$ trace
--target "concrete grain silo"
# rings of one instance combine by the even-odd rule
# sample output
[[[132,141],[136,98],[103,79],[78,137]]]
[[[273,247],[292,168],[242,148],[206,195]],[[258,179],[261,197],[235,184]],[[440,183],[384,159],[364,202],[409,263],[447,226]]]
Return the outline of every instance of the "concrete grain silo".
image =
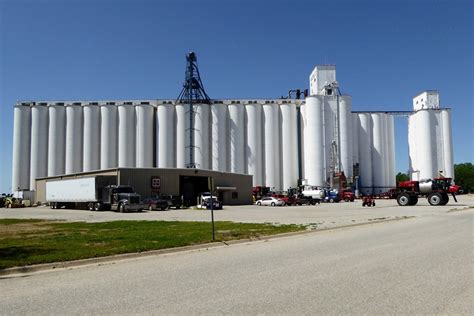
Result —
[[[83,134],[83,171],[85,172],[100,169],[100,147],[101,143],[100,136],[100,125],[101,121],[100,114],[100,107],[96,104],[89,104],[83,106],[84,127]]]
[[[149,104],[144,103],[135,105],[135,108],[137,120],[136,149],[136,166],[139,168],[148,168],[153,167],[154,138],[154,121],[155,107]]]
[[[30,190],[30,156],[31,150],[30,146],[31,126],[31,110],[29,104],[24,105],[16,105],[14,108],[14,118],[12,164],[12,190],[17,191]]]
[[[253,175],[253,186],[262,186],[264,182],[263,177],[263,161],[262,130],[262,106],[251,101],[245,107],[246,112],[247,142],[247,166],[248,174]]]
[[[30,190],[35,190],[35,184],[36,178],[47,176],[48,152],[48,108],[46,104],[36,104],[31,107],[31,147],[30,170]]]
[[[118,107],[118,167],[136,167],[136,155],[135,151],[136,143],[136,117],[135,110],[133,105],[125,104],[119,104]]]
[[[81,104],[66,104],[66,132],[65,155],[65,173],[68,174],[82,172],[83,162],[83,113]]]
[[[101,126],[100,135],[101,142],[100,151],[100,169],[107,169],[117,167],[118,163],[118,110],[116,105],[112,104],[104,104],[100,106],[101,117],[101,121],[100,128]]]
[[[65,151],[66,129],[66,107],[62,104],[52,104],[48,106],[49,116],[48,146],[48,170],[47,175],[50,176],[65,174]]]

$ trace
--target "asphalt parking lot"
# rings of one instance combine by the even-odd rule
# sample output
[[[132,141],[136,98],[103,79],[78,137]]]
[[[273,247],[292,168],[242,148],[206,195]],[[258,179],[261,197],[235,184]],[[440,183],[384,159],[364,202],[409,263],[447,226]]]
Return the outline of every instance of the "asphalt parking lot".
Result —
[[[458,203],[454,202],[452,197],[446,206],[430,206],[425,199],[420,199],[416,206],[400,207],[395,200],[376,200],[376,207],[362,207],[362,201],[334,203],[324,203],[313,206],[298,206],[270,207],[252,205],[234,206],[224,206],[223,210],[214,211],[215,221],[227,221],[253,223],[305,224],[313,228],[330,228],[334,227],[415,216],[417,217],[434,216],[446,213],[474,208],[474,194],[457,196]],[[85,210],[59,209],[54,210],[45,206],[16,209],[0,209],[0,218],[40,219],[74,221],[97,222],[124,220],[147,220],[152,221],[156,220],[173,221],[210,221],[210,210],[173,209],[166,211],[146,211],[134,213],[92,212]]]

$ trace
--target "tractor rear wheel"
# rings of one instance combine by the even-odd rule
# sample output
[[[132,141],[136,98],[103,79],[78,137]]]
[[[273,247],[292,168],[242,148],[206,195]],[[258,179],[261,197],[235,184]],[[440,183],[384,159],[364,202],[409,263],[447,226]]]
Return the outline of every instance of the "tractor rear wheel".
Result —
[[[428,195],[428,198],[427,198],[430,205],[435,206],[441,205],[443,199],[441,194],[437,192],[436,192]]]
[[[403,192],[397,196],[397,201],[398,205],[402,206],[406,206],[410,205],[410,196],[407,192]]]

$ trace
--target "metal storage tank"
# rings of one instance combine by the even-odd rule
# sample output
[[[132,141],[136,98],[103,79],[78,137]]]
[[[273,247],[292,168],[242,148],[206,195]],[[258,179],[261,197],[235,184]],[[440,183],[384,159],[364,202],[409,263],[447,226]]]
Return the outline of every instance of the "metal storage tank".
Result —
[[[311,96],[306,98],[305,112],[306,116],[305,137],[305,177],[310,185],[322,186],[325,184],[324,165],[324,157],[323,118],[323,96]]]
[[[269,103],[263,105],[264,133],[264,162],[265,166],[264,169],[265,185],[276,190],[282,190],[280,171],[281,173],[281,165],[280,161],[281,157],[280,144],[280,134],[279,111],[279,106],[274,104]]]
[[[360,125],[359,121],[359,117],[357,113],[353,113],[351,114],[352,124],[352,145],[353,163],[354,165],[360,161],[359,156],[359,137],[358,139]]]
[[[175,108],[176,124],[176,168],[185,168],[187,159],[186,154],[186,128],[187,124],[186,122],[187,114],[186,116],[187,109],[187,105],[181,104],[176,104]],[[158,133],[158,128],[157,131]]]
[[[376,194],[383,192],[386,183],[385,179],[384,160],[384,132],[383,115],[380,113],[373,113],[371,114],[373,125],[373,139],[372,162],[372,173],[374,192]]]
[[[100,109],[98,105],[93,105],[89,104],[83,106],[84,125],[83,154],[83,171],[85,172],[100,169]]]
[[[66,129],[65,162],[65,172],[66,174],[82,172],[83,156],[83,114],[81,105],[66,105]]]
[[[136,145],[135,138],[136,132],[136,122],[134,106],[133,105],[119,104],[118,107],[118,167],[135,167]]]
[[[420,180],[434,178],[432,177],[438,173],[435,172],[433,160],[435,156],[436,157],[432,147],[432,137],[433,131],[431,121],[431,110],[420,110],[414,115],[417,116],[417,125],[416,130],[418,134],[417,137],[417,156]]]
[[[40,105],[36,104],[31,107],[31,147],[30,170],[30,189],[35,191],[35,182],[36,178],[47,176],[48,147],[48,109],[46,105]]]
[[[453,154],[452,140],[451,129],[451,114],[449,109],[444,109],[441,111],[442,133],[443,153],[444,169],[444,173],[445,177],[455,178],[454,177]]]
[[[14,119],[13,142],[12,169],[12,191],[28,190],[30,187],[30,155],[31,115],[31,110],[29,106],[23,105],[16,105],[14,108]]]
[[[231,104],[228,106],[229,114],[229,131],[230,135],[229,144],[230,172],[237,173],[245,173],[245,169],[244,165],[245,159],[244,132],[245,127],[244,122],[244,106],[240,104]]]
[[[351,178],[353,174],[353,161],[352,146],[353,142],[352,137],[352,98],[349,96],[339,96],[339,145],[341,161],[342,170],[347,178]]]
[[[153,167],[154,135],[154,106],[147,104],[137,104],[135,108],[137,120],[136,157],[136,166],[139,168],[149,168]]]
[[[247,120],[246,128],[247,126],[247,166],[248,174],[253,175],[253,186],[261,186],[264,184],[263,177],[262,163],[263,159],[262,154],[262,122],[261,105],[252,103],[245,105]]]
[[[118,155],[118,110],[116,105],[100,105],[101,119],[101,131],[100,135],[101,140],[100,153],[100,169],[105,169],[114,168],[118,165],[117,161]]]
[[[195,147],[194,148],[194,155],[195,161],[197,168],[204,169],[210,169],[209,152],[210,152],[209,133],[209,125],[210,113],[208,104],[197,104],[195,107],[194,134]]]
[[[282,177],[282,189],[285,190],[297,187],[298,183],[298,159],[297,136],[297,121],[296,104],[280,104],[281,116],[281,127],[282,159],[281,163]]]
[[[171,168],[175,167],[174,156],[175,158],[174,141],[174,132],[175,128],[174,123],[174,104],[164,104],[158,105],[157,112],[157,132],[158,134],[156,138],[157,142],[156,146],[157,154],[157,162],[156,164],[158,168]]]
[[[211,115],[212,113],[211,121],[212,131],[211,135],[212,143],[212,169],[214,170],[223,172],[228,171],[227,164],[227,151],[226,149],[228,140],[227,113],[227,106],[224,104],[213,104],[211,107]]]
[[[388,184],[391,188],[396,186],[396,176],[395,155],[396,157],[395,148],[395,141],[394,120],[394,116],[390,115],[388,115],[388,144],[389,166],[389,173]]]
[[[50,176],[65,174],[65,147],[66,109],[64,105],[49,105],[48,109],[49,113],[48,149],[48,170],[47,175]]]
[[[364,194],[372,194],[373,190],[372,189],[373,186],[372,171],[372,122],[371,115],[368,113],[360,113],[359,116],[360,126],[358,138],[359,140],[359,155],[360,163],[359,161],[360,175],[360,192]]]

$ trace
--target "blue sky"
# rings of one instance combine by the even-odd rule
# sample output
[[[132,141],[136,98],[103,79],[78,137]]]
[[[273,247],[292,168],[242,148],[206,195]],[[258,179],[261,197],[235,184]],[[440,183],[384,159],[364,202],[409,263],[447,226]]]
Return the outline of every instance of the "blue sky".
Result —
[[[308,87],[308,77],[315,64],[337,64],[337,76],[342,92],[353,96],[353,110],[410,110],[412,97],[422,90],[440,90],[442,106],[453,107],[454,162],[474,162],[473,142],[473,6],[471,1],[243,1],[124,1],[100,0],[94,1],[0,0],[0,149],[0,192],[10,191],[13,106],[17,100],[106,99],[140,99],[175,98],[179,94],[184,77],[185,54],[192,50],[196,52],[203,82],[210,98],[275,98],[285,94],[290,89]],[[397,170],[406,171],[408,167],[406,119],[396,119]]]

